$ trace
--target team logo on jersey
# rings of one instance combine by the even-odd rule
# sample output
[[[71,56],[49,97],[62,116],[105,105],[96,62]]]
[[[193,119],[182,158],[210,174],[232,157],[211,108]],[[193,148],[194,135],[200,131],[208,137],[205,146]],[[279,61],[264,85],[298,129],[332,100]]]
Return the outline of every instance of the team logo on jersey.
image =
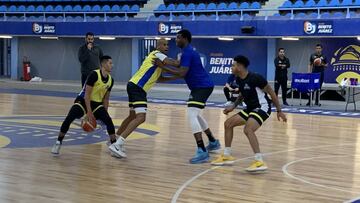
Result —
[[[249,85],[246,83],[244,86],[245,91],[246,90],[250,90],[251,89]]]
[[[57,139],[58,133],[64,117],[54,116],[13,116],[9,117],[0,117],[0,147],[13,148],[51,147]],[[71,126],[63,142],[66,145],[72,145],[93,144],[109,140],[106,128],[99,120],[97,123],[97,129],[91,133],[87,133],[83,131],[80,124],[80,120],[76,120]],[[157,135],[159,133],[159,129],[157,126],[149,124],[143,124],[136,129],[129,137],[131,139],[141,139]],[[115,126],[119,126],[123,120],[113,119]]]

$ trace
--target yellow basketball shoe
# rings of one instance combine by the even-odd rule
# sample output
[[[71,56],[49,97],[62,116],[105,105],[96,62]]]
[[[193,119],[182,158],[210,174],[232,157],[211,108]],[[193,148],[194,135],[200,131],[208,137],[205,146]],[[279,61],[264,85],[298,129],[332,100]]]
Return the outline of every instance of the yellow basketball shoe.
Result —
[[[252,161],[254,162],[247,168],[246,169],[247,172],[255,172],[268,170],[266,169],[268,168],[265,163],[266,162],[260,161],[254,160],[256,161]]]
[[[226,165],[232,165],[234,163],[235,159],[235,158],[229,155],[228,156],[221,154],[223,155],[218,156],[218,158],[217,158],[210,163],[213,165],[219,166]]]

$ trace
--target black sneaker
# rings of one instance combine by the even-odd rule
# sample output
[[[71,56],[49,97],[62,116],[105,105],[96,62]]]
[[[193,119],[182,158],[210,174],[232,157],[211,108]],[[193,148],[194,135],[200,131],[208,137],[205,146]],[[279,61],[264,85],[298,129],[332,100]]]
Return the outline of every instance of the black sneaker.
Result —
[[[289,106],[290,105],[286,102],[283,102],[284,107],[285,106]]]

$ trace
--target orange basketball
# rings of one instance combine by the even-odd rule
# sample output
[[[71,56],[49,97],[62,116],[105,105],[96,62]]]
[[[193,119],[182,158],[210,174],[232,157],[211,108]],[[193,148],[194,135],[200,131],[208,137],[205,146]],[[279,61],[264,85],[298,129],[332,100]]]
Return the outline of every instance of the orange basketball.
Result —
[[[81,125],[84,131],[89,132],[91,132],[95,130],[96,129],[96,125],[97,125],[96,121],[94,120],[92,123],[87,120],[89,119],[83,119]]]
[[[316,58],[314,61],[314,65],[317,66],[321,66],[322,61],[321,58]]]

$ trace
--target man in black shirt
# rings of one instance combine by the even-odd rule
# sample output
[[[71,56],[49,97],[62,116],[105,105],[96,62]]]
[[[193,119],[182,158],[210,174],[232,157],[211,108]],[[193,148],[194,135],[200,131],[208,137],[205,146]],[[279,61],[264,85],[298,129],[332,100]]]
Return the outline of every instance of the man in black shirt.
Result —
[[[261,75],[254,73],[248,71],[249,60],[243,56],[238,56],[234,58],[234,62],[232,66],[232,72],[238,77],[237,81],[239,85],[240,95],[233,106],[227,107],[224,111],[225,114],[232,112],[241,101],[243,99],[247,107],[243,110],[226,120],[224,124],[225,128],[225,145],[224,154],[222,155],[212,162],[213,165],[225,165],[234,163],[235,158],[231,156],[231,146],[234,127],[244,125],[244,132],[248,139],[255,154],[255,161],[246,170],[249,172],[263,171],[267,169],[267,167],[263,160],[262,155],[260,152],[259,144],[255,133],[257,129],[259,129],[263,122],[269,118],[271,111],[270,101],[267,94],[269,94],[277,110],[277,117],[279,121],[281,119],[286,122],[286,116],[282,112],[277,96],[267,81]]]
[[[82,46],[79,49],[78,54],[78,58],[81,64],[81,79],[82,87],[84,87],[85,82],[89,74],[100,66],[100,59],[103,55],[103,52],[100,47],[94,45],[94,34],[90,32],[89,31],[86,35],[85,41],[86,43]]]
[[[324,73],[325,69],[327,66],[327,58],[322,53],[323,47],[321,44],[317,44],[315,53],[311,54],[310,59],[309,72],[316,73],[320,73],[320,89],[321,89],[324,79]],[[319,102],[319,91],[316,92],[315,101],[315,105],[316,105],[320,106],[321,104]],[[309,103],[308,101],[307,106],[310,106],[310,97],[309,99]]]
[[[278,57],[276,57],[274,61],[275,67],[275,92],[277,96],[278,94],[278,92],[281,85],[282,92],[282,96],[283,104],[286,106],[288,106],[288,104],[286,100],[287,91],[288,71],[287,69],[290,68],[290,62],[288,58],[286,57],[285,56],[285,52],[284,48],[279,48],[278,53]]]

